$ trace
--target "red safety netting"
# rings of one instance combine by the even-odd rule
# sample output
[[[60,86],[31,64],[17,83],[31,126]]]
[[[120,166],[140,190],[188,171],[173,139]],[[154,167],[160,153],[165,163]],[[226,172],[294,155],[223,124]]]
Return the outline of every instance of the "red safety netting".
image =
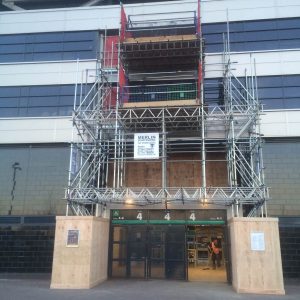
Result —
[[[117,36],[107,36],[105,40],[104,51],[104,56],[103,54],[104,59],[103,64],[105,68],[114,67],[116,67],[118,64],[118,47],[119,37]]]
[[[201,17],[200,19],[201,13],[200,15],[201,11],[201,0],[198,0],[198,4],[197,15],[197,33],[200,37],[201,35]]]
[[[120,37],[120,42],[123,42],[125,40],[126,36],[127,17],[124,9],[123,5],[121,5],[121,14],[120,18],[121,20]]]
[[[120,61],[119,70],[119,90],[120,96],[119,98],[120,104],[129,102],[128,101],[128,90],[127,84],[128,86],[128,81],[126,76],[125,71],[123,67],[121,62]]]

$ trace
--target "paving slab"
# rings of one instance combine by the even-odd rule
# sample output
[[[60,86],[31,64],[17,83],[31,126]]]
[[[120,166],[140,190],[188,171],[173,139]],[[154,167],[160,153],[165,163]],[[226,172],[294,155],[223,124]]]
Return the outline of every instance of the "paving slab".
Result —
[[[193,300],[197,299],[204,300],[233,300],[237,299],[246,300],[272,300],[276,299],[281,300],[300,300],[300,281],[292,281],[286,284],[286,296],[242,294],[238,294],[233,291],[232,287],[226,283],[202,282],[171,281],[163,280],[109,280],[90,290],[54,290],[49,288],[50,284],[50,280],[49,275],[39,274],[38,275],[22,274],[18,275],[0,274],[0,300],[62,300],[66,299],[79,300],[137,300]]]

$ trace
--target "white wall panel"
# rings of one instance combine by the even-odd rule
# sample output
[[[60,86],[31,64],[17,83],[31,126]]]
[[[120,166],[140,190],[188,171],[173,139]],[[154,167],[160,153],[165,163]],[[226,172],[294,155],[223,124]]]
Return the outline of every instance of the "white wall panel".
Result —
[[[22,119],[21,118],[17,119],[0,119],[0,144],[19,143],[51,143],[66,142],[70,142],[72,137],[72,125],[71,118],[26,118]]]
[[[263,52],[241,53],[233,53],[231,57],[233,72],[236,76],[244,76],[245,72],[245,69],[247,69],[247,73],[250,74],[250,61],[256,62],[256,66],[257,76],[279,75],[298,74],[300,73],[300,50],[291,50],[287,51],[275,51]],[[205,77],[207,78],[222,77],[222,54],[207,54],[205,58]]]
[[[300,137],[300,110],[287,110],[285,111],[268,111],[264,113],[261,117],[261,130],[262,134],[266,137]]]
[[[75,31],[76,30],[117,29],[119,28],[120,6],[116,5],[113,6],[84,7],[42,10],[28,11],[0,12],[0,34],[26,33],[33,32]],[[298,0],[230,0],[202,0],[202,23],[226,22],[227,18],[227,9],[228,13],[229,21],[293,17],[299,17],[300,13],[300,1]],[[126,13],[132,14],[171,12],[193,11],[197,10],[197,0],[182,1],[147,3],[125,5]]]
[[[225,22],[227,19],[227,9],[228,11],[228,20],[231,21],[249,20],[262,19],[282,18],[291,17],[299,17],[300,13],[300,1],[298,0],[227,0],[222,1],[218,0],[204,0],[202,3],[202,22],[204,23]]]
[[[34,118],[0,119],[0,144],[21,143],[47,143],[70,142],[72,138],[72,123],[70,117],[62,117],[58,118]],[[261,117],[261,132],[266,137],[300,137],[300,110],[288,110],[286,111],[266,111]]]
[[[73,31],[76,30],[91,30],[109,28],[119,28],[119,20],[120,10],[118,6],[105,6],[100,8],[91,7],[87,8],[57,9],[46,10],[26,11],[6,12],[0,14],[0,34],[24,33],[37,32]]]
[[[95,74],[96,60],[90,60],[88,61],[80,61],[78,64],[78,73],[77,70],[77,61],[46,62],[44,63],[27,63],[5,64],[0,64],[0,86],[44,85],[65,84],[72,84],[76,83],[78,77],[78,82],[81,82],[81,75],[83,72],[85,78],[86,70],[89,70],[89,75],[86,82],[95,82]]]
[[[58,9],[27,11],[5,12],[0,13],[0,34],[26,33],[33,32],[44,32],[67,31],[83,30],[112,29],[118,29],[120,24],[120,5],[113,5],[115,6],[83,7]],[[170,12],[193,11],[197,10],[197,1],[174,1],[176,2],[146,3],[125,5],[126,14],[136,14],[153,13]]]

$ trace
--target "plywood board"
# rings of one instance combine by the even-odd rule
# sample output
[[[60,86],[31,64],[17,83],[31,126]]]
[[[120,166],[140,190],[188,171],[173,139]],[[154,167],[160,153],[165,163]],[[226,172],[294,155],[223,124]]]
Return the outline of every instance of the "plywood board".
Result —
[[[284,289],[280,245],[278,223],[278,219],[274,218],[232,218],[229,222],[231,243],[232,277],[232,283],[235,290],[240,293],[271,294],[285,294]],[[264,240],[264,246],[261,251],[257,251],[251,247],[251,233],[262,233]]]
[[[125,108],[129,108],[155,107],[164,107],[173,106],[177,107],[182,106],[193,106],[198,105],[200,104],[199,100],[195,99],[193,100],[174,100],[162,101],[134,102],[124,103],[123,106]]]
[[[157,36],[147,37],[127,38],[125,39],[124,44],[141,43],[167,42],[170,41],[182,41],[180,40],[188,41],[192,41],[197,39],[197,36],[195,35],[173,35],[169,36]]]

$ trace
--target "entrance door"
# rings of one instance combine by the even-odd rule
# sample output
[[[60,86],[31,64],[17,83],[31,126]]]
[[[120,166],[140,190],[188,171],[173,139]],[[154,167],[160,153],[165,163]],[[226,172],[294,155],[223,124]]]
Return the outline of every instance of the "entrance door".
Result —
[[[186,279],[185,240],[185,225],[153,225],[149,226],[143,225],[118,226],[112,226],[112,242],[111,246],[112,250],[111,258],[110,273],[110,277],[150,278]]]
[[[146,270],[148,258],[147,245],[147,239],[148,241],[147,234],[148,236],[147,230],[147,226],[140,225],[136,226],[132,226],[128,227],[128,268],[127,273],[128,277],[135,278],[146,278]]]
[[[149,261],[148,276],[151,278],[165,278],[165,260],[166,250],[165,252],[166,244],[166,234],[164,226],[155,225],[149,227]]]
[[[166,244],[165,267],[165,272],[166,278],[171,279],[186,279],[186,261],[185,256],[186,258],[185,251],[185,226],[179,225],[172,225],[167,227],[166,238]]]
[[[149,242],[148,275],[151,278],[183,279],[187,278],[186,277],[185,245],[185,226],[179,225],[154,225],[149,227]]]
[[[187,250],[188,270],[188,279],[191,281],[202,281],[225,282],[227,281],[227,274],[226,270],[227,262],[226,256],[227,257],[225,233],[225,226],[212,226],[197,225],[193,226],[187,226],[186,246]],[[212,249],[210,246],[212,241],[214,240],[219,252],[217,255],[212,255]]]

